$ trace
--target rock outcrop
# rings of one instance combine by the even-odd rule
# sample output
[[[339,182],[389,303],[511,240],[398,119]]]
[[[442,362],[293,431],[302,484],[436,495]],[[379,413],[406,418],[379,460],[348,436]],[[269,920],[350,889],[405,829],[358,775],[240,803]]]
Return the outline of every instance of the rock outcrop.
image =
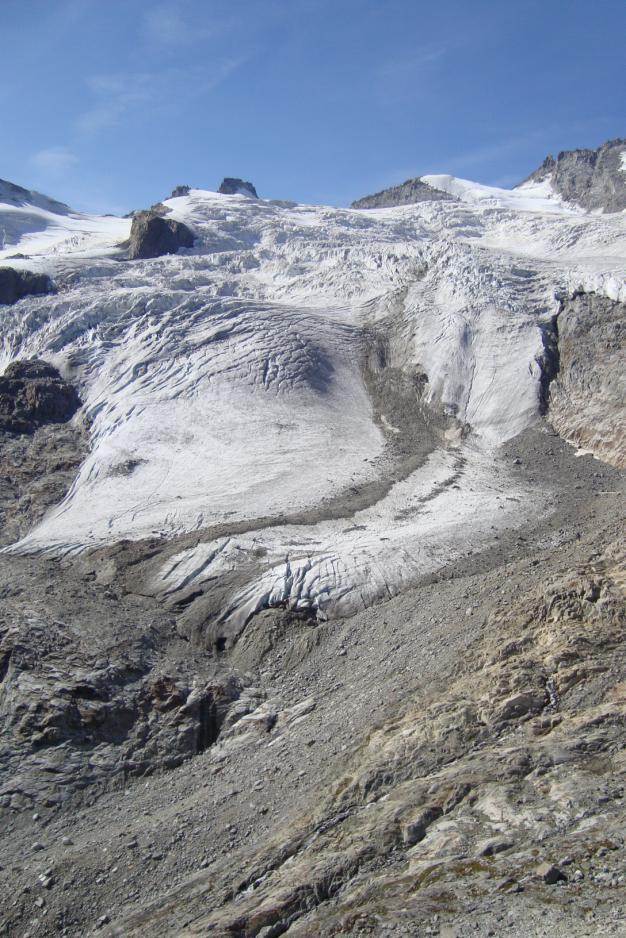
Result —
[[[241,684],[233,677],[196,684],[192,678],[169,674],[155,647],[156,628],[139,609],[126,608],[134,635],[113,624],[116,611],[110,595],[94,593],[94,602],[65,603],[61,620],[42,610],[35,620],[20,608],[19,590],[7,585],[0,570],[4,615],[0,616],[0,766],[0,815],[45,802],[51,808],[94,787],[102,791],[121,777],[144,775],[172,768],[214,744],[232,703],[240,697]],[[31,601],[38,602],[38,586],[32,583]],[[58,588],[50,598],[53,608],[58,609]]]
[[[31,359],[14,361],[0,379],[0,464],[2,468],[0,490],[0,545],[5,546],[16,541],[41,520],[48,509],[62,501],[76,475],[87,450],[85,427],[82,422],[69,420],[81,404],[77,391],[60,377],[59,372],[46,362]]]
[[[419,177],[405,181],[400,185],[382,191],[355,201],[350,206],[354,209],[364,209],[383,208],[432,201],[458,201],[455,196],[427,184]]]
[[[538,182],[549,180],[553,188],[565,200],[588,210],[602,209],[606,212],[613,213],[626,209],[626,140],[618,138],[607,142],[595,150],[589,149],[580,149],[560,152],[556,159],[550,155],[544,160],[543,164],[520,185],[533,181]]]
[[[0,547],[17,541],[42,520],[47,511],[60,503],[70,488],[88,451],[88,439],[82,421],[70,421],[66,423],[42,425],[32,433],[18,433],[0,432],[0,463],[2,467],[2,482],[0,486]]]
[[[169,254],[175,254],[182,247],[189,248],[193,246],[194,236],[191,230],[183,223],[170,218],[165,218],[153,210],[134,213],[132,221],[128,255],[130,259],[140,259],[153,258]]]
[[[0,381],[0,429],[16,433],[28,433],[45,424],[67,422],[74,414],[80,405],[80,399],[75,388],[63,380],[58,371],[46,362],[36,359],[14,361],[6,370]]]
[[[54,289],[53,281],[46,275],[24,270],[18,270],[11,267],[1,267],[0,272],[0,305],[11,305],[26,296],[53,293]]]
[[[550,385],[548,401],[548,416],[555,429],[565,438],[615,466],[626,468],[626,416],[624,408],[626,397],[626,375],[624,369],[624,359],[626,352],[626,305],[593,293],[577,293],[563,302],[554,326],[558,351],[558,373]]]
[[[187,185],[177,185],[173,190],[169,198],[175,198],[185,196],[189,194],[191,187]]]
[[[225,177],[222,182],[218,190],[220,194],[232,195],[237,194],[248,196],[256,199],[258,196],[254,185],[248,181],[233,177]]]

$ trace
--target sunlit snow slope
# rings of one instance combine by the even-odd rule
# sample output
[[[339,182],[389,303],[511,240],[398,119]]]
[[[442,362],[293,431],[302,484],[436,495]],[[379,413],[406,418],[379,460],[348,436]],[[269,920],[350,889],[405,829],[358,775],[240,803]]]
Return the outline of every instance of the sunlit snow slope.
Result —
[[[195,248],[152,260],[128,261],[120,245],[128,236],[130,221],[78,215],[52,204],[0,204],[1,262],[46,271],[58,282],[58,295],[25,299],[0,311],[0,365],[35,354],[52,362],[79,387],[90,426],[91,451],[66,499],[16,549],[66,553],[113,541],[200,531],[196,548],[186,548],[158,574],[156,588],[170,595],[262,556],[234,591],[222,614],[236,629],[258,608],[280,602],[342,613],[395,591],[463,550],[488,542],[496,531],[543,509],[545,494],[526,491],[500,467],[494,472],[493,449],[531,424],[538,417],[542,326],[555,314],[560,298],[580,288],[625,298],[626,228],[624,216],[595,216],[573,210],[539,184],[506,192],[439,175],[425,179],[461,199],[370,211],[343,210],[264,201],[197,190],[165,203],[174,218],[185,222],[197,236]],[[450,419],[436,450],[401,479],[385,484],[396,429],[391,415],[375,411],[362,370],[374,333],[388,341],[394,367],[427,375],[425,401]],[[345,494],[370,488],[374,494],[355,513],[341,508]],[[236,523],[246,535],[211,534],[207,529]]]
[[[48,270],[51,255],[62,255],[68,252],[90,256],[98,256],[110,252],[117,241],[127,237],[130,229],[130,221],[112,216],[93,216],[73,212],[65,205],[39,193],[25,189],[0,179],[0,264],[37,270]]]

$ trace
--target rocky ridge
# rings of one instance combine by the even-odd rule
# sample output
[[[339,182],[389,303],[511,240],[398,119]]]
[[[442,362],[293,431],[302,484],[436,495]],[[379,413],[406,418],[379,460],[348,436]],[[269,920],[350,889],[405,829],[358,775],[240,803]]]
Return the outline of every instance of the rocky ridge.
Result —
[[[63,379],[56,369],[44,361],[33,359],[13,361],[0,378],[0,463],[2,467],[2,484],[0,488],[0,546],[16,541],[44,517],[46,511],[62,500],[74,479],[87,450],[86,429],[80,419],[72,420],[80,406],[80,398],[75,388]]]
[[[354,201],[350,207],[354,209],[362,209],[385,208],[423,202],[456,201],[455,196],[434,187],[422,181],[420,176],[406,181],[400,185],[386,189],[372,195]]]
[[[252,183],[235,177],[225,177],[217,190],[221,194],[230,195],[239,194],[248,196],[254,198],[258,198],[257,191]]]
[[[0,202],[18,206],[24,205],[41,207],[62,215],[69,213],[70,209],[66,204],[53,199],[36,191],[27,189],[10,181],[0,179]]]
[[[580,206],[589,211],[600,210],[610,213],[623,211],[626,207],[626,139],[618,139],[608,141],[596,149],[580,149],[560,152],[556,159],[550,154],[544,161],[520,186],[533,182],[549,181],[554,190],[565,200]]]

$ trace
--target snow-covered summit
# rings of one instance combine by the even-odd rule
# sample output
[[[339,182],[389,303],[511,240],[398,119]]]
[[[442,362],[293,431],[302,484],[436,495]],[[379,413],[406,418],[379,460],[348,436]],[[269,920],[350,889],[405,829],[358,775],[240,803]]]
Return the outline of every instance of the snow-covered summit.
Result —
[[[595,150],[583,149],[560,152],[556,159],[549,154],[538,169],[512,190],[483,185],[448,175],[424,175],[351,203],[353,209],[376,209],[446,199],[457,199],[468,202],[542,211],[602,211],[610,213],[626,210],[626,176],[623,169],[626,164],[626,139],[618,139],[608,141]]]
[[[530,180],[521,187],[512,190],[481,184],[448,175],[430,175],[423,177],[425,182],[469,204],[481,204],[486,207],[507,208],[516,211],[526,211],[562,214],[576,212],[576,207],[567,205],[555,190],[548,179]]]
[[[353,202],[351,207],[355,209],[366,209],[395,207],[400,205],[431,201],[449,200],[455,198],[455,196],[426,182],[421,176],[417,178],[410,179],[399,185],[381,191]]]
[[[59,215],[66,215],[70,213],[70,208],[65,204],[33,190],[29,190],[6,180],[0,179],[0,204],[21,207],[29,206]]]
[[[34,191],[0,179],[0,264],[11,261],[12,266],[45,269],[52,256],[73,253],[95,258],[114,251],[118,243],[128,236],[131,221],[110,216],[89,215],[75,212],[65,204]]]

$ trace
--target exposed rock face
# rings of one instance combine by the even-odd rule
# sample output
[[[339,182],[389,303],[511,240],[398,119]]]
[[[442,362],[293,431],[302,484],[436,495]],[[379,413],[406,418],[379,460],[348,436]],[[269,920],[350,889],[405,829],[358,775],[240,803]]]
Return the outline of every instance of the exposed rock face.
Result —
[[[6,571],[0,570],[4,615],[0,616],[0,765],[0,814],[45,801],[50,806],[57,805],[92,787],[106,788],[120,776],[143,775],[174,767],[214,744],[231,704],[240,696],[241,685],[235,678],[194,683],[192,678],[168,673],[167,664],[159,660],[156,635],[163,623],[148,622],[145,613],[126,604],[126,622],[112,625],[121,610],[100,589],[75,605],[67,601],[59,620],[42,607],[35,618],[21,606],[20,591],[6,584]],[[31,582],[31,609],[40,604],[37,585]],[[59,611],[57,596],[51,596],[51,606]]]
[[[0,380],[0,429],[16,433],[28,433],[45,424],[66,422],[72,417],[80,405],[80,400],[76,389],[64,381],[57,370],[47,363],[37,359],[12,362]]]
[[[169,198],[175,198],[185,196],[189,194],[191,187],[186,185],[177,185],[173,190]]]
[[[558,374],[550,386],[548,402],[550,420],[557,431],[565,438],[592,452],[598,457],[622,468],[626,467],[626,416],[624,408],[626,397],[626,373],[624,367],[626,348],[626,305],[596,294],[578,293],[563,302],[555,324],[558,347]]]
[[[36,295],[54,292],[54,286],[50,278],[44,274],[39,274],[29,271],[16,270],[10,267],[1,267],[0,272],[0,304],[9,305],[28,295]]]
[[[47,510],[62,501],[76,476],[81,462],[87,453],[88,441],[84,428],[72,421],[64,424],[49,424],[40,427],[32,433],[16,433],[0,432],[0,462],[2,466],[2,482],[0,486],[0,545],[14,543],[43,518]]]
[[[129,259],[141,259],[152,258],[169,254],[174,254],[182,247],[189,248],[193,246],[194,236],[190,229],[184,224],[169,218],[163,218],[153,210],[145,212],[138,212],[133,217],[130,236],[129,253]]]
[[[406,181],[402,184],[363,198],[352,203],[351,208],[356,209],[362,209],[381,208],[432,201],[458,201],[457,197],[422,182],[421,178],[417,177]]]
[[[239,194],[255,198],[259,198],[253,183],[238,178],[230,177],[225,177],[222,182],[218,190],[219,193],[228,195]]]
[[[607,212],[619,212],[626,208],[626,139],[616,139],[607,142],[595,150],[583,149],[560,152],[555,160],[553,156],[548,156],[540,167],[523,182],[550,180],[553,187],[566,201],[574,203],[588,210],[603,209]]]

